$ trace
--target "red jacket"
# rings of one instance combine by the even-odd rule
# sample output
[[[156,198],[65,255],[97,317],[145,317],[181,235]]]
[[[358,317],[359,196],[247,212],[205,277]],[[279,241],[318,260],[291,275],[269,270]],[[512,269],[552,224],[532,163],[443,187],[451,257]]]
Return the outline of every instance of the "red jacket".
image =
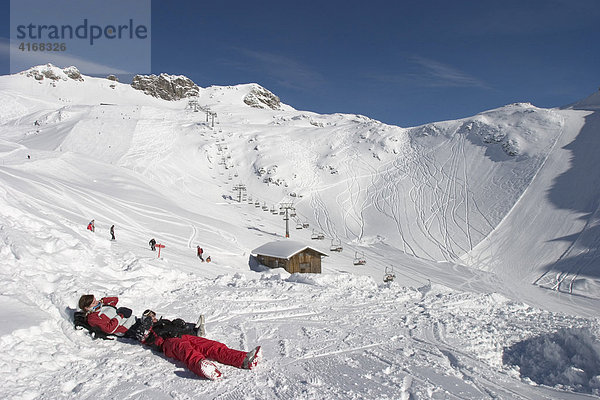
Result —
[[[118,301],[118,297],[105,297],[100,300],[101,304],[100,308],[88,314],[87,319],[89,326],[99,327],[103,332],[119,336],[123,336],[135,322],[135,317],[126,318],[122,315],[117,313],[116,305]]]

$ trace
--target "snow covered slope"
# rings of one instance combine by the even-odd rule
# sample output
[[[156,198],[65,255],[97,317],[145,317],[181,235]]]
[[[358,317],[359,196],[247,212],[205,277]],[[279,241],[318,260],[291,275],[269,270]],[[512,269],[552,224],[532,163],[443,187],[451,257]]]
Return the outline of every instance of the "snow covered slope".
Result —
[[[0,391],[4,398],[308,398],[433,398],[574,399],[600,395],[598,255],[598,168],[594,168],[598,127],[594,97],[562,110],[541,109],[526,103],[513,104],[464,119],[408,128],[392,127],[360,115],[322,115],[296,110],[286,105],[255,107],[275,100],[259,84],[200,88],[198,98],[175,101],[158,100],[126,85],[105,79],[77,75],[75,70],[42,65],[22,74],[0,77],[0,297],[1,343],[0,376],[7,384]],[[200,311],[206,314],[209,337],[244,350],[261,343],[267,356],[263,366],[252,372],[224,368],[226,380],[206,383],[165,358],[130,342],[96,342],[71,327],[70,316],[80,294],[116,295],[138,314],[149,307],[168,317],[195,319]],[[290,237],[328,253],[320,276],[295,275],[262,269],[250,259],[250,250],[286,234],[279,204],[292,204],[297,212],[289,224]],[[151,237],[166,245],[159,258],[146,247]],[[200,264],[194,253],[199,244],[214,262]],[[394,283],[381,283],[386,269],[397,275]],[[96,219],[96,233],[84,230],[90,219]],[[109,241],[108,228],[115,224],[117,241]],[[343,247],[342,253],[329,251],[331,244]],[[359,256],[368,260],[364,266],[352,262]],[[320,232],[324,241],[310,239]]]
[[[510,212],[489,236],[464,258],[471,265],[487,268],[511,280],[521,280],[555,290],[600,298],[600,232],[598,228],[600,213],[600,170],[597,165],[597,155],[600,151],[600,115],[596,112],[568,110],[556,112],[564,116],[565,123],[563,131],[535,178]]]

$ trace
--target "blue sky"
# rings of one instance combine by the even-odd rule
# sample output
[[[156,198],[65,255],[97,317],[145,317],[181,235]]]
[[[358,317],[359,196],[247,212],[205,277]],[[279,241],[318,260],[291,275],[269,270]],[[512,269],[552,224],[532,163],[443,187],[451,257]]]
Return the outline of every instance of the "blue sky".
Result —
[[[359,113],[394,125],[412,126],[435,121],[466,117],[485,110],[520,101],[543,107],[561,106],[583,98],[597,90],[600,85],[600,1],[596,0],[410,1],[256,1],[154,1],[152,5],[152,73],[185,74],[201,86],[222,85],[256,82],[266,87],[295,108],[323,113]],[[0,12],[0,36],[5,42],[9,35],[9,12]],[[0,52],[0,73],[5,74],[10,70],[6,50]],[[9,0],[2,0],[3,8],[7,9]]]

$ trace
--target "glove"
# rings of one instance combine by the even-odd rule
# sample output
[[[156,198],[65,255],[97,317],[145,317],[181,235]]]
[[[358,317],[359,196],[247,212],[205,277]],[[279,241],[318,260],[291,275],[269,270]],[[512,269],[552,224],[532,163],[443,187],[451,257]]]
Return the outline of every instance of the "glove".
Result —
[[[149,345],[153,345],[155,341],[156,338],[156,334],[151,330],[149,331],[147,331],[147,333],[143,341],[140,341],[144,344]]]

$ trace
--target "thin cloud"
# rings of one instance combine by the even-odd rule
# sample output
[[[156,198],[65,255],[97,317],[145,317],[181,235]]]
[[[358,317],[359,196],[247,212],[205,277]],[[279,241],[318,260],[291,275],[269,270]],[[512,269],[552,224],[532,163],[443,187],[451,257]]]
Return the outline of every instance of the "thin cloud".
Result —
[[[434,60],[418,56],[409,57],[409,64],[406,72],[395,74],[381,74],[377,75],[371,74],[370,77],[383,82],[398,84],[406,86],[433,87],[471,87],[485,89],[490,89],[489,85],[483,81],[453,67]]]
[[[414,56],[409,60],[413,63],[418,65],[422,69],[416,74],[420,79],[421,81],[429,86],[436,87],[475,87],[489,89],[489,87],[486,83],[479,79],[469,75],[450,66],[437,61],[418,56]]]
[[[272,53],[237,48],[238,52],[254,61],[254,70],[264,72],[273,79],[280,85],[298,90],[303,90],[315,87],[321,84],[324,80],[323,76],[302,63],[288,57]]]

